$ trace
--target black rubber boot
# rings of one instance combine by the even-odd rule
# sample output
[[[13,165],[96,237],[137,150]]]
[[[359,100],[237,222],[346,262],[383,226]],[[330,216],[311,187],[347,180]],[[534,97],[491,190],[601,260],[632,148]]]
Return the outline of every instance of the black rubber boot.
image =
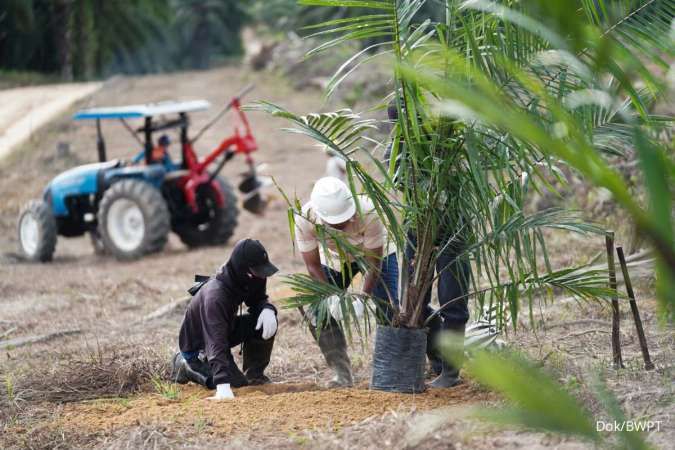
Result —
[[[173,382],[181,384],[186,384],[188,381],[183,365],[185,361],[181,354],[181,352],[177,352],[173,357],[171,363],[171,370],[170,377]]]
[[[436,341],[441,330],[442,321],[439,316],[435,316],[428,325],[427,344],[427,357],[429,361],[431,374],[435,377],[441,374],[443,366],[443,362],[441,356],[437,350]],[[429,308],[431,313],[434,309]]]
[[[344,335],[337,322],[331,319],[330,324],[319,332],[312,330],[314,336],[317,341],[328,366],[333,370],[335,374],[329,385],[331,387],[351,387],[353,383],[350,360],[347,351],[347,345]]]
[[[461,382],[459,375],[464,357],[464,348],[463,344],[465,328],[465,324],[453,324],[449,326],[445,325],[444,330],[453,333],[455,338],[454,341],[455,346],[451,350],[451,362],[444,360],[442,362],[442,370],[440,375],[430,383],[430,387],[435,388],[449,388],[455,386]]]
[[[205,386],[211,389],[213,388],[212,376],[209,363],[198,358],[193,359],[188,362],[182,356],[180,352],[176,352],[172,360],[171,380],[180,384],[185,384],[189,381]]]
[[[264,372],[270,361],[272,349],[274,344],[274,336],[268,340],[253,338],[246,341],[243,345],[243,367],[244,373],[250,385],[257,385],[270,383],[271,381],[264,373]]]

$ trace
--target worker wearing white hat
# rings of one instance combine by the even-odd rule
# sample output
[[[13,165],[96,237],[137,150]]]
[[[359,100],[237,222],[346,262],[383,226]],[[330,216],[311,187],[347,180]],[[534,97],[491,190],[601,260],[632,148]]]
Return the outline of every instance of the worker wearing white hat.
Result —
[[[352,246],[362,250],[368,263],[364,274],[363,293],[377,299],[381,309],[392,303],[397,297],[398,286],[398,266],[395,253],[384,252],[387,245],[387,232],[370,199],[360,195],[358,212],[352,193],[344,182],[334,177],[325,177],[318,180],[313,189],[310,201],[303,206],[301,215],[295,216],[295,231],[297,247],[301,253],[309,274],[314,279],[330,283],[344,289],[348,287],[354,275],[362,270],[353,258],[343,261],[339,271],[322,264],[320,249],[326,249],[329,254],[323,255],[326,262],[339,260],[338,242],[327,234],[337,235]],[[353,383],[344,335],[336,320],[342,319],[338,298],[330,298],[329,309],[333,317],[329,321],[328,326],[314,334],[329,367],[334,370],[335,374],[332,384],[336,386],[349,386]],[[353,306],[357,314],[363,311],[363,303],[357,300]],[[331,233],[318,235],[317,224],[326,227]]]

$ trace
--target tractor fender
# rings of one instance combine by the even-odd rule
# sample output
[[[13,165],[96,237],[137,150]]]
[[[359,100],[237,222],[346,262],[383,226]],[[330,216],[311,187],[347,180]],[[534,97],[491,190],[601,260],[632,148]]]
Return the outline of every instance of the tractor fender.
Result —
[[[165,168],[159,164],[153,164],[148,166],[134,166],[114,168],[102,172],[102,190],[106,189],[116,182],[125,179],[136,179],[145,181],[159,189],[163,183],[166,173]]]
[[[118,161],[109,161],[111,162],[88,164],[70,169],[56,176],[47,186],[43,194],[45,198],[49,198],[53,213],[57,217],[64,217],[70,215],[66,203],[66,199],[71,196],[78,196],[96,194],[99,188],[98,183],[98,174],[102,171],[109,170],[117,165]]]

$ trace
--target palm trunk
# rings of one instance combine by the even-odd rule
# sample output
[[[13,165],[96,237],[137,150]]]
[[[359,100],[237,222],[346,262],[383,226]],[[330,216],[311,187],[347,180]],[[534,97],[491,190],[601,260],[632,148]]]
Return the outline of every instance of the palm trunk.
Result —
[[[92,8],[92,4],[91,0],[76,0],[74,10],[71,16],[73,20],[71,22],[71,36],[73,77],[81,79],[86,79],[93,75],[93,68],[92,61],[96,44],[96,34],[94,28]]]
[[[71,15],[70,0],[55,0],[54,5],[55,24],[54,31],[54,38],[57,48],[61,78],[67,81],[71,81],[73,77],[71,37],[71,30],[70,25]]]

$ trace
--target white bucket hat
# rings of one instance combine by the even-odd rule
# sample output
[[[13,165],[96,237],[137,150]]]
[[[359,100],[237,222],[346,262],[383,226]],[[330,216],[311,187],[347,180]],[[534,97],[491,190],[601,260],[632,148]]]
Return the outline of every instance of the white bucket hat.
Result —
[[[313,210],[322,221],[332,225],[342,223],[353,217],[356,211],[356,206],[352,194],[346,184],[337,178],[333,177],[323,177],[316,182],[311,194],[311,205]]]

